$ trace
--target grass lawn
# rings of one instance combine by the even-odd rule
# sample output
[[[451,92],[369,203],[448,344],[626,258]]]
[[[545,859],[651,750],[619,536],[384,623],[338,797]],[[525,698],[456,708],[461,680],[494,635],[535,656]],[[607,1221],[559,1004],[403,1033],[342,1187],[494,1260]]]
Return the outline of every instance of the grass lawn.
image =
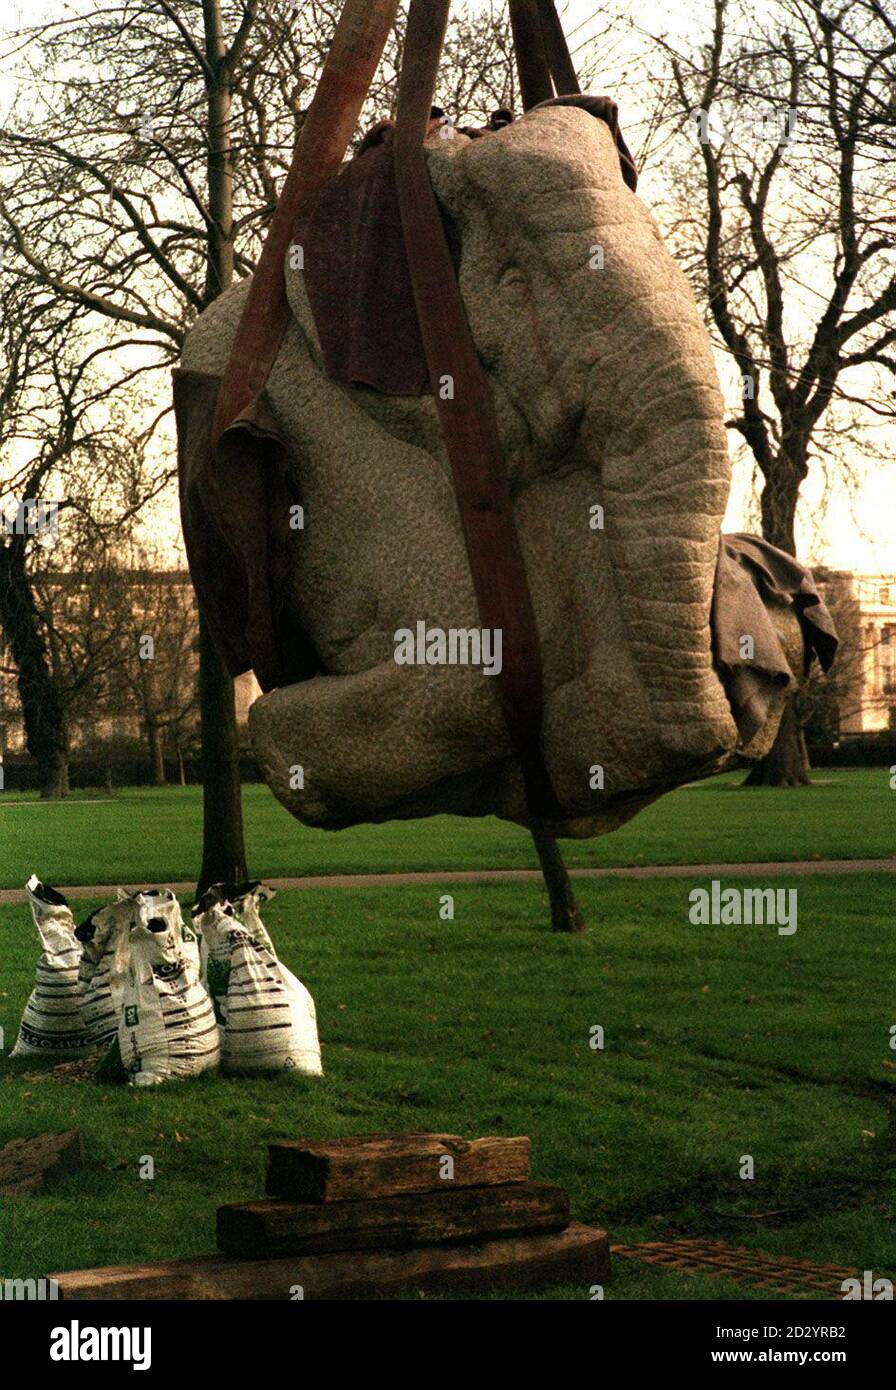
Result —
[[[675,791],[648,808],[622,829],[598,840],[562,842],[568,865],[581,866],[881,857],[893,854],[896,837],[888,768],[821,769],[811,789],[742,789],[743,773],[725,775]],[[52,884],[190,881],[196,877],[200,860],[201,790],[197,787],[127,790],[108,797],[43,803],[10,790],[0,795],[0,887],[20,887],[32,871]],[[538,867],[532,840],[523,829],[495,819],[467,820],[452,817],[361,827],[335,833],[308,829],[293,819],[262,784],[243,789],[250,872],[257,876],[380,871]]]
[[[534,1176],[568,1187],[576,1218],[605,1224],[616,1242],[696,1235],[896,1276],[896,1176],[893,1110],[896,1054],[889,1049],[896,953],[891,876],[764,881],[798,888],[799,930],[785,938],[772,927],[695,927],[688,921],[689,880],[581,882],[579,889],[592,929],[582,938],[551,935],[540,884],[455,887],[455,921],[439,919],[439,886],[280,893],[266,919],[284,959],[308,983],[317,1001],[327,1074],[320,1082],[284,1077],[253,1082],[207,1077],[146,1092],[42,1078],[28,1062],[0,1062],[0,1143],[17,1134],[80,1126],[87,1165],[46,1196],[6,1200],[0,1207],[0,1276],[36,1278],[58,1269],[188,1255],[213,1249],[216,1205],[262,1194],[265,1143],[272,1138],[405,1129],[532,1135]],[[823,803],[843,832],[825,829],[823,844],[839,854],[884,852],[874,812],[850,824],[850,807],[872,801],[883,774],[831,774],[832,786],[780,797],[794,834],[777,843],[763,831],[739,841],[717,825],[726,815],[743,825],[742,795],[718,785],[678,793],[637,837],[617,838],[628,859],[665,847],[666,857],[756,855],[820,849]],[[90,859],[98,875],[163,878],[191,869],[191,845],[179,842],[171,814],[165,873],[145,871],[163,844],[152,812],[179,803],[177,795],[134,795],[123,857],[98,829]],[[10,1048],[32,979],[35,948],[27,907],[0,908],[0,1019]],[[618,1259],[609,1299],[745,1297],[743,1287],[677,1276]],[[491,825],[484,859],[472,834],[441,854],[442,862],[521,862],[524,838]],[[45,844],[30,840],[27,864],[56,877],[80,877],[60,831]],[[404,864],[432,864],[436,843],[432,826],[400,832]],[[387,850],[393,830],[366,833],[366,852],[339,864],[398,866]],[[335,867],[321,855],[322,839],[297,830],[303,868]],[[288,823],[283,820],[264,869],[283,869]],[[33,811],[58,827],[76,806]],[[140,1181],[137,1164],[144,1154],[155,1158],[155,1180]],[[589,1047],[594,1023],[605,1028],[605,1051]],[[568,1286],[549,1296],[587,1299],[588,1289]],[[754,1181],[738,1175],[745,1154],[755,1159]],[[19,844],[14,882],[25,877]]]

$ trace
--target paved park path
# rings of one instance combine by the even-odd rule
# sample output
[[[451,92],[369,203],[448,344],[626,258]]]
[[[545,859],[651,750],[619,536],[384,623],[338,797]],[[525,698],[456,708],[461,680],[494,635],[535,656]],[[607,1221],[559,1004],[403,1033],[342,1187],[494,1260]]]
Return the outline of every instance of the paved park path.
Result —
[[[673,865],[623,866],[572,868],[569,872],[571,878],[597,878],[620,877],[636,879],[661,878],[766,877],[882,873],[896,873],[896,856],[887,858],[803,861],[782,861]],[[505,882],[515,883],[538,882],[542,877],[540,870],[518,869],[493,869],[323,875],[296,877],[265,877],[264,882],[277,889],[372,888],[380,887]],[[55,885],[71,899],[114,897],[118,885]],[[24,889],[0,889],[0,905],[25,902],[27,897]],[[192,882],[165,883],[178,894],[191,894],[196,884]],[[147,884],[123,884],[125,888],[136,891]]]

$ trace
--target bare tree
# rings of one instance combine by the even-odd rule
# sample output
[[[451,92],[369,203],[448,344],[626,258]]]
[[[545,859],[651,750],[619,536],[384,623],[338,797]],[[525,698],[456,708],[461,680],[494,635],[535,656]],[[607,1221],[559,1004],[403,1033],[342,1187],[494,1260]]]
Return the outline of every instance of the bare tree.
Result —
[[[232,282],[236,265],[248,272],[260,232],[275,200],[275,176],[291,149],[303,86],[302,67],[318,61],[314,51],[297,54],[285,4],[271,6],[260,19],[256,0],[241,4],[204,0],[201,7],[181,0],[126,0],[120,5],[77,13],[15,37],[19,67],[28,73],[29,103],[0,134],[0,151],[11,174],[12,195],[0,204],[15,255],[13,271],[85,314],[131,328],[127,350],[140,349],[134,371],[155,372],[159,397],[171,395],[158,371],[175,362],[187,323]],[[200,637],[206,813],[202,880],[245,877],[233,685],[203,624]],[[286,105],[268,100],[277,90],[287,96]],[[97,51],[107,57],[100,72],[94,64]]]
[[[668,121],[691,135],[691,154],[674,162],[675,200],[674,239],[695,280],[720,346],[735,364],[736,384],[729,428],[739,436],[762,480],[760,506],[763,536],[789,553],[795,552],[795,522],[801,486],[814,462],[845,470],[867,424],[893,417],[892,377],[896,374],[896,240],[894,88],[896,77],[896,22],[880,0],[857,0],[834,11],[821,0],[778,0],[764,19],[750,6],[712,0],[710,41],[702,47],[680,52],[663,40]],[[808,762],[795,707],[790,704],[770,756],[750,775],[749,782],[794,786],[808,781]]]
[[[102,644],[88,634],[73,660],[71,612],[60,628],[55,623],[64,571],[75,566],[95,568],[109,528],[121,529],[156,488],[144,478],[144,441],[108,402],[119,379],[107,375],[104,362],[111,345],[93,338],[85,343],[76,310],[56,302],[33,283],[16,281],[0,289],[2,320],[0,350],[5,376],[0,398],[3,524],[0,528],[0,623],[6,638],[7,658],[15,669],[28,749],[37,762],[42,796],[64,795],[67,791],[68,723],[73,708],[102,668]]]

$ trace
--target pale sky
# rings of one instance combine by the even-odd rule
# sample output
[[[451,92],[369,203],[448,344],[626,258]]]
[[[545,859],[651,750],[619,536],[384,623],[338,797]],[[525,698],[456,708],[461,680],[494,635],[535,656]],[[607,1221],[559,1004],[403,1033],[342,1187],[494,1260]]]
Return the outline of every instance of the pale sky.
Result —
[[[867,464],[859,457],[853,466],[859,485],[852,496],[839,484],[827,490],[820,470],[816,468],[804,484],[798,530],[801,555],[806,560],[872,573],[896,573],[896,469],[890,464]],[[638,0],[631,10],[641,27],[652,33],[664,32],[671,40],[701,39],[706,27],[700,16],[709,16],[709,0]],[[604,21],[587,0],[560,0],[559,7],[573,52],[602,32]],[[725,520],[725,530],[752,529],[749,516],[752,481],[750,468],[737,464],[730,505]],[[60,16],[74,8],[57,0],[30,0],[29,5],[13,4],[5,10],[5,22],[13,26],[24,15],[29,22],[43,16]],[[639,112],[635,96],[621,77],[617,83],[610,77],[600,85],[618,101],[623,128],[637,124]],[[661,191],[646,169],[638,192],[662,222],[662,208],[651,202]],[[176,502],[173,495],[163,514],[155,517],[154,528],[176,535]],[[896,429],[890,426],[888,432],[878,429],[878,449],[891,458],[896,451]],[[5,107],[10,93],[10,77],[0,79],[0,107]],[[731,363],[720,356],[719,369],[723,380],[731,381]],[[472,8],[489,9],[498,0],[471,0]],[[766,8],[767,0],[754,0],[757,15]],[[624,69],[626,45],[615,50]],[[100,7],[108,0],[96,0]]]

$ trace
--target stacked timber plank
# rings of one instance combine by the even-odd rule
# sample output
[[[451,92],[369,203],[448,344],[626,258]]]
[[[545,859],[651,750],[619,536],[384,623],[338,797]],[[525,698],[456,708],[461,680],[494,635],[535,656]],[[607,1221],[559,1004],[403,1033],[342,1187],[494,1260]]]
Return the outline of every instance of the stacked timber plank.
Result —
[[[443,1134],[362,1135],[331,1141],[283,1141],[269,1146],[266,1200],[221,1206],[216,1222],[220,1255],[128,1268],[91,1270],[54,1276],[63,1298],[311,1299],[388,1297],[403,1291],[473,1293],[533,1289],[561,1283],[579,1285],[583,1296],[609,1276],[609,1244],[604,1231],[570,1222],[568,1195],[558,1187],[529,1180],[529,1140],[523,1137],[468,1140]]]

